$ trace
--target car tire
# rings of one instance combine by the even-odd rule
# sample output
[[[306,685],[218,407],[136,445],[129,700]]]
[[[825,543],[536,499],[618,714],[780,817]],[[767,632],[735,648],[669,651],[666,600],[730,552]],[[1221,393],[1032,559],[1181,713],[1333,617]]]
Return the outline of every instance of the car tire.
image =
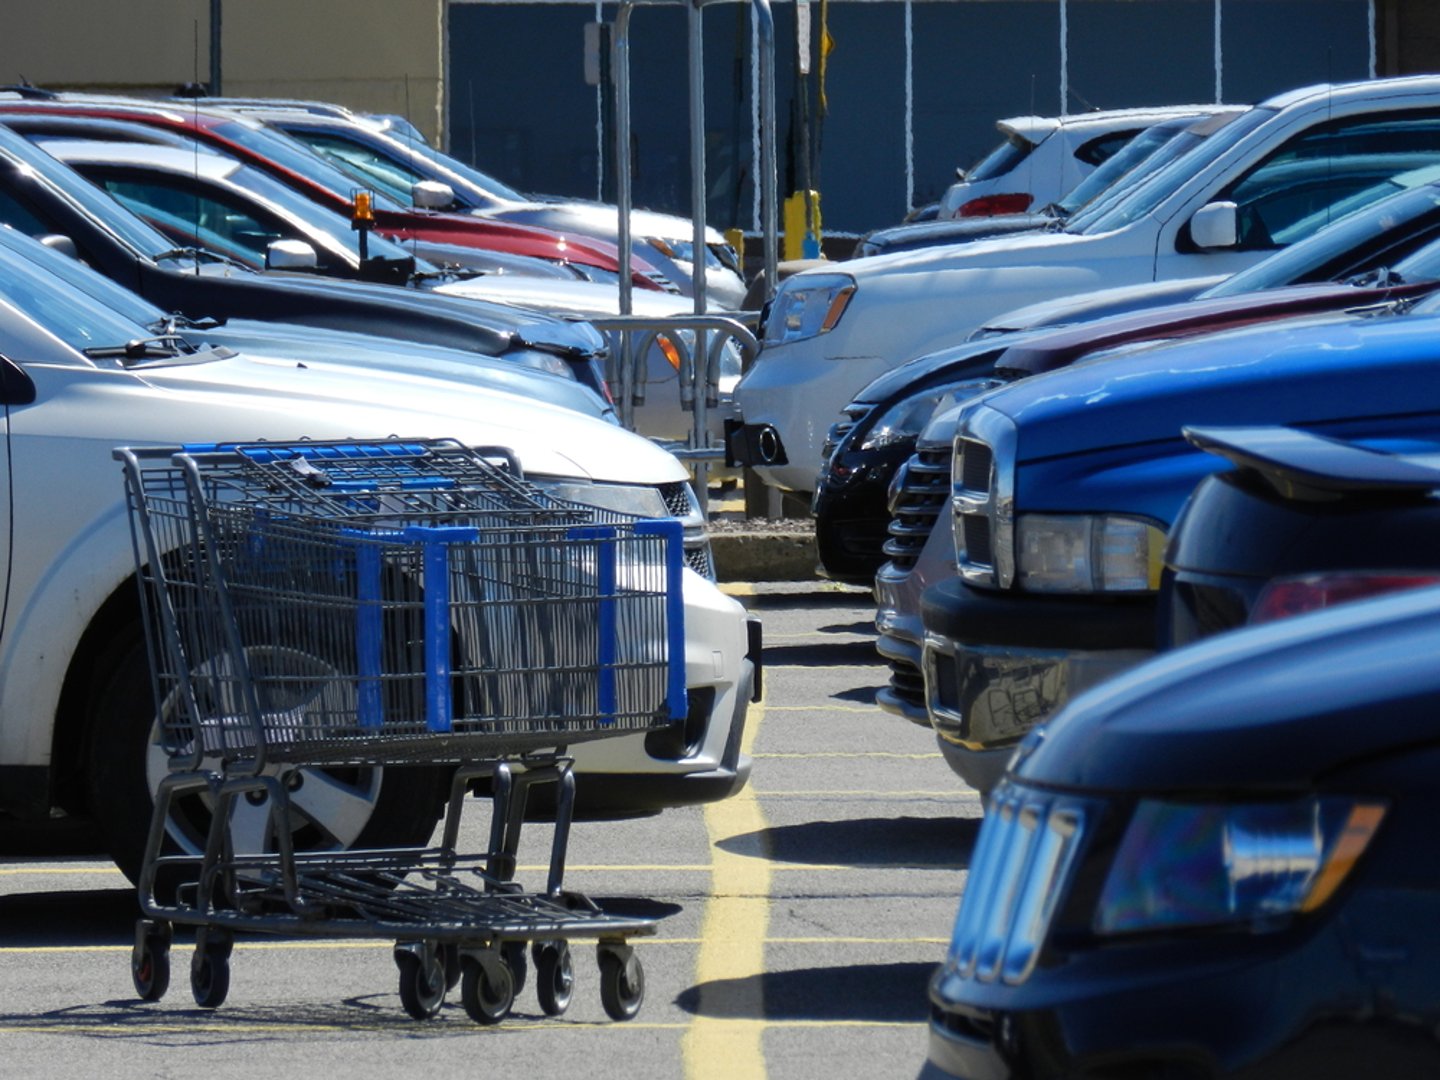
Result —
[[[100,667],[90,710],[86,770],[88,801],[111,857],[132,882],[138,878],[154,804],[152,783],[157,728],[146,649],[137,623],[106,653],[112,660]],[[340,786],[356,796],[351,805],[368,807],[368,816],[359,827],[352,821],[346,830],[328,828],[324,821],[308,820],[293,832],[297,851],[421,847],[429,842],[448,795],[451,770],[443,766],[411,765],[379,768],[332,768],[303,770],[318,782]],[[199,852],[195,839],[202,836],[209,815],[199,795],[177,801],[166,850]]]

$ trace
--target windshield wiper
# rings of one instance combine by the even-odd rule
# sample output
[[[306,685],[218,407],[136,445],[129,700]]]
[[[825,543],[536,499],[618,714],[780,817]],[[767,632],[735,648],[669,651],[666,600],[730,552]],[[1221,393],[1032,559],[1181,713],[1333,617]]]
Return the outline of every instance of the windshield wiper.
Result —
[[[192,319],[180,313],[172,313],[147,325],[146,328],[159,337],[179,337],[179,330],[204,330],[213,329],[224,325],[225,320],[207,316],[199,319]]]
[[[1387,266],[1382,266],[1367,272],[1346,279],[1345,283],[1356,287],[1369,288],[1385,288],[1405,284],[1405,280],[1402,275]]]
[[[226,255],[201,247],[177,247],[152,255],[153,261],[158,262],[171,259],[192,259],[198,261],[221,263],[245,270],[250,271],[250,267]]]
[[[93,347],[84,349],[84,355],[93,359],[118,359],[127,366],[144,360],[175,357],[188,349],[188,344],[175,333],[163,333],[152,337],[132,339],[122,345]]]

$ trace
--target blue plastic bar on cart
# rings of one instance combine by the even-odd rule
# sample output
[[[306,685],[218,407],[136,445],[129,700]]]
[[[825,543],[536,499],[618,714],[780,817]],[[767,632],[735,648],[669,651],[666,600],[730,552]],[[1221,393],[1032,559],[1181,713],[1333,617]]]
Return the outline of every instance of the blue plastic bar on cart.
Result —
[[[688,714],[688,695],[686,679],[683,580],[684,558],[684,526],[678,519],[666,518],[637,521],[633,527],[636,535],[657,535],[665,538],[666,578],[667,586],[668,678],[667,697],[671,720],[683,720]]]
[[[426,454],[428,448],[418,443],[388,443],[357,443],[335,444],[300,443],[293,444],[189,443],[182,445],[181,450],[187,454],[197,454],[221,452],[236,452],[261,464],[288,460],[297,457],[313,460],[347,460],[401,456],[410,457]]]
[[[358,686],[358,721],[360,727],[376,729],[384,726],[383,688],[381,681],[381,662],[383,641],[381,595],[381,547],[373,542],[357,542],[356,547],[356,577],[357,585],[356,642]],[[357,532],[356,537],[365,536]]]
[[[406,541],[419,544],[422,552],[423,614],[426,681],[426,724],[431,733],[449,733],[452,729],[451,646],[449,548],[452,543],[474,543],[479,537],[478,528],[459,526],[445,527],[409,526],[401,533]]]

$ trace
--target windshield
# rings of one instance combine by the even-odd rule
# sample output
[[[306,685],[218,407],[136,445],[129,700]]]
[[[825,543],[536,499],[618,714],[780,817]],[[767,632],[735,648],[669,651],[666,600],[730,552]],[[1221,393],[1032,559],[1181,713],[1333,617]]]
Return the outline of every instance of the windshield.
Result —
[[[360,264],[360,235],[345,218],[309,200],[259,170],[243,165],[230,172],[223,183],[144,166],[130,167],[82,164],[80,168],[119,200],[173,236],[177,243],[193,242],[236,259],[253,268],[264,268],[268,246],[279,239],[300,239],[316,245],[320,266],[332,265],[339,252],[353,267]],[[411,258],[401,246],[372,231],[368,238],[368,258],[403,263]]]
[[[139,326],[147,326],[164,318],[164,312],[135,293],[121,286],[72,257],[45,245],[8,226],[0,226],[0,250],[23,259],[44,271],[64,280],[69,287],[84,293],[106,307]]]
[[[1191,117],[1181,121],[1174,121],[1156,125],[1143,131],[1132,139],[1119,151],[1107,159],[1056,204],[1062,215],[1069,217],[1129,173],[1163,146],[1177,136],[1194,121]]]
[[[1181,186],[1198,168],[1214,160],[1272,117],[1276,111],[1267,108],[1253,107],[1235,116],[1211,117],[1196,123],[1189,131],[1201,135],[1204,147],[1203,152],[1192,144],[1179,146],[1180,138],[1173,139],[1145,163],[1154,169],[1145,180],[1137,185],[1127,185],[1123,198],[1110,202],[1092,218],[1089,214],[1073,219],[1068,231],[1107,232],[1121,228],[1152,212],[1161,202]]]
[[[57,276],[39,264],[34,248],[44,247],[3,228],[0,243],[0,295],[77,351],[120,346],[153,333],[144,325],[131,320],[97,300],[86,291],[75,288],[70,276]],[[69,261],[66,256],[50,252],[57,259]]]
[[[57,196],[78,207],[89,217],[101,223],[136,253],[152,258],[174,246],[165,236],[128,211],[65,165],[7,128],[0,126],[0,145],[8,155],[19,162],[17,167],[28,172],[32,177],[41,178]]]
[[[1200,294],[1201,297],[1222,297],[1281,286],[1337,280],[1386,265],[1397,271],[1407,257],[1440,233],[1440,183],[1431,182],[1406,190],[1399,190],[1408,178],[1439,172],[1429,169],[1395,178],[1350,197],[1349,203],[1371,195],[1357,209],[1307,238],[1281,250]],[[1386,198],[1378,198],[1387,189],[1396,193]]]
[[[212,129],[214,133],[241,146],[322,187],[334,197],[349,200],[355,187],[354,180],[314,153],[303,144],[281,132],[235,120],[219,123]],[[376,210],[399,210],[399,206],[382,194],[377,193],[375,204]]]

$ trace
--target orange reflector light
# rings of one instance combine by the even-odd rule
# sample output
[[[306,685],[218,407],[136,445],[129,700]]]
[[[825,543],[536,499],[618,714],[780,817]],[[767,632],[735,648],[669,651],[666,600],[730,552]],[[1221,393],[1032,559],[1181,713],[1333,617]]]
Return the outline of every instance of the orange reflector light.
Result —
[[[667,336],[659,335],[656,339],[656,343],[674,370],[679,371],[681,364],[681,356],[677,347]]]
[[[1385,806],[1374,803],[1361,803],[1354,806],[1330,856],[1315,879],[1308,894],[1300,909],[1306,912],[1314,911],[1325,903],[1341,885],[1371,840],[1385,814]]]

